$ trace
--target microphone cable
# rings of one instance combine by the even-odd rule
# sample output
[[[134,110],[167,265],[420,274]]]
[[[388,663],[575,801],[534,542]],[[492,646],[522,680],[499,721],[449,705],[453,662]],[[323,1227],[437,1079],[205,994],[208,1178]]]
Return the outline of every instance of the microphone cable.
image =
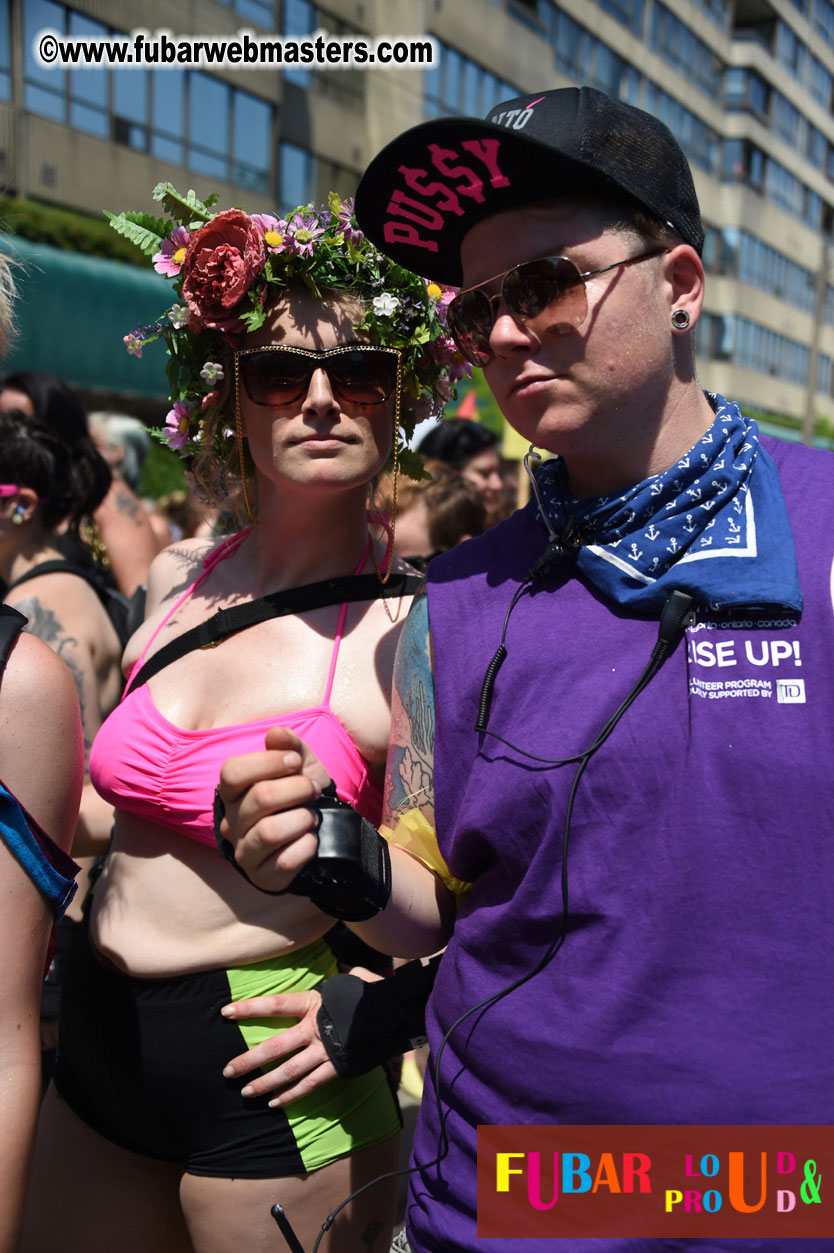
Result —
[[[564,537],[552,533],[547,548],[513,596],[504,618],[500,644],[488,666],[481,686],[475,732],[494,738],[519,755],[541,764],[556,766],[578,764],[570,788],[562,833],[562,860],[560,876],[561,914],[557,931],[544,954],[532,968],[495,993],[489,995],[462,1013],[445,1032],[431,1064],[439,1130],[437,1155],[433,1159],[375,1177],[347,1197],[326,1217],[311,1252],[318,1253],[322,1240],[344,1208],[370,1187],[389,1179],[427,1170],[441,1164],[449,1152],[447,1123],[450,1107],[444,1109],[441,1098],[440,1065],[444,1050],[452,1035],[463,1022],[477,1012],[490,1008],[541,973],[560,951],[566,938],[569,912],[568,854],[570,830],[576,793],[583,774],[592,757],[605,743],[629,708],[658,672],[678,643],[685,630],[695,619],[692,596],[679,589],[672,590],[661,612],[657,639],[647,664],[630,691],[585,751],[564,758],[550,759],[527,752],[488,728],[494,683],[507,654],[505,641],[511,615],[523,595],[530,592],[537,578],[547,577],[556,565],[570,557],[573,540],[569,533]],[[279,1203],[270,1210],[286,1240],[290,1253],[305,1253]]]

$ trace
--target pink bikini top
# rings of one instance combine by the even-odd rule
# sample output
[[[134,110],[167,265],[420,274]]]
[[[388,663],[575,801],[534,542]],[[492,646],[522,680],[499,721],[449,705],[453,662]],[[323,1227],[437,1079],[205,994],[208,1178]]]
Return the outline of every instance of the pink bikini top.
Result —
[[[242,724],[186,731],[172,723],[156,708],[146,683],[131,690],[130,683],[138,675],[150,647],[162,627],[223,558],[235,550],[248,532],[248,528],[222,545],[204,560],[203,572],[156,627],[132,671],[121,702],[101,726],[90,752],[89,771],[92,783],[103,798],[119,808],[214,848],[212,805],[221,767],[229,756],[263,750],[265,733],[273,724],[289,727],[311,748],[335,782],[338,795],[376,826],[381,818],[382,790],[348,733],[329,705],[348,604],[341,605],[325,693],[319,706]],[[354,574],[360,572],[367,556],[367,547]]]

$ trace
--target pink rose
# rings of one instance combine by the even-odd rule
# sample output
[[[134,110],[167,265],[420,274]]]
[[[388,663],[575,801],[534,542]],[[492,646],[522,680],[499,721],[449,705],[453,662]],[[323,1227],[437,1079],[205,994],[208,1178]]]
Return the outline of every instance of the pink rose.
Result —
[[[226,331],[244,330],[238,316],[232,311],[249,289],[264,267],[266,251],[262,232],[249,216],[241,210],[232,209],[220,213],[191,236],[183,263],[182,295],[188,306],[205,327]]]

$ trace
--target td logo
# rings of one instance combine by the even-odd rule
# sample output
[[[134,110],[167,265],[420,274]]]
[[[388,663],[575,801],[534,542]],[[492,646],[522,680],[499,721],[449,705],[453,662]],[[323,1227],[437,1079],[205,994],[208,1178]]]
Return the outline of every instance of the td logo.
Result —
[[[777,703],[806,703],[804,679],[776,679]]]

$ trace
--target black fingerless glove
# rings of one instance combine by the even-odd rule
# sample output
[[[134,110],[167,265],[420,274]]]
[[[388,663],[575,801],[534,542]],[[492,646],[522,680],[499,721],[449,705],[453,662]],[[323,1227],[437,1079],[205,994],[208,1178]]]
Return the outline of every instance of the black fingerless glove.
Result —
[[[425,1008],[441,958],[435,957],[426,965],[414,960],[399,968],[390,978],[369,982],[350,974],[334,975],[318,987],[323,1000],[317,1018],[320,1037],[338,1074],[345,1078],[364,1073],[393,1056],[425,1042]]]

